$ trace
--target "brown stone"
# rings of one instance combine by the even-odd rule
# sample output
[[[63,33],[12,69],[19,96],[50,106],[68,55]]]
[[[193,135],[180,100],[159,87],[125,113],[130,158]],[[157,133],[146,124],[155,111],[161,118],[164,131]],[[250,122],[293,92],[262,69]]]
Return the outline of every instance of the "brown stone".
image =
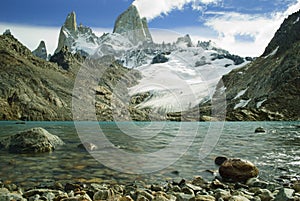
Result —
[[[229,159],[222,163],[222,164],[219,169],[219,172],[222,178],[226,180],[237,182],[244,182],[248,180],[250,178],[257,177],[259,173],[259,171],[257,167],[252,163],[248,161],[240,159]]]

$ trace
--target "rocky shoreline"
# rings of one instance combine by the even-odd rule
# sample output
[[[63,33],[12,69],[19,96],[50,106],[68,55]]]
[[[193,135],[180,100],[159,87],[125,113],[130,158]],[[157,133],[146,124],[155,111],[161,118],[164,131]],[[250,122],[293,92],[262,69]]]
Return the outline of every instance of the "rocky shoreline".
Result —
[[[250,178],[246,183],[234,182],[226,182],[217,177],[210,182],[197,175],[193,180],[188,181],[183,179],[167,181],[159,184],[146,184],[140,181],[136,181],[127,185],[121,184],[89,183],[72,183],[72,181],[63,184],[58,182],[50,186],[42,186],[22,187],[15,184],[0,182],[0,201],[10,200],[23,201],[36,201],[40,200],[49,201],[88,201],[101,200],[132,201],[130,200],[145,201],[150,200],[163,201],[171,200],[188,201],[228,201],[281,201],[300,200],[300,183],[299,178],[292,178],[289,183],[283,184],[276,183],[259,180],[258,178]]]

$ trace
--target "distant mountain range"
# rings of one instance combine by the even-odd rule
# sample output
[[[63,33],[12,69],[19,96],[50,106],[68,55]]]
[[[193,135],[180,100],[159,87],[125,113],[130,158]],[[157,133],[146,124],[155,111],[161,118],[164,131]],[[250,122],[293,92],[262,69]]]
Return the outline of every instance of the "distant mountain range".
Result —
[[[270,43],[261,57],[254,59],[249,57],[243,58],[216,47],[211,41],[194,44],[189,35],[179,37],[175,43],[154,44],[145,18],[141,18],[135,6],[131,6],[117,18],[113,33],[106,33],[99,37],[94,34],[92,29],[76,22],[76,15],[73,11],[68,15],[60,31],[58,46],[53,56],[48,54],[43,40],[37,49],[32,52],[24,46],[7,31],[0,38],[0,76],[2,84],[0,88],[0,120],[72,120],[72,100],[83,97],[74,97],[73,88],[77,73],[90,62],[99,63],[96,67],[102,72],[97,79],[97,86],[86,86],[94,92],[96,118],[100,121],[127,120],[147,121],[152,120],[196,121],[212,120],[212,100],[221,95],[226,95],[227,120],[299,120],[299,97],[300,93],[299,68],[299,12],[295,13],[286,19]],[[82,85],[88,84],[82,81]],[[81,110],[85,110],[84,105]]]

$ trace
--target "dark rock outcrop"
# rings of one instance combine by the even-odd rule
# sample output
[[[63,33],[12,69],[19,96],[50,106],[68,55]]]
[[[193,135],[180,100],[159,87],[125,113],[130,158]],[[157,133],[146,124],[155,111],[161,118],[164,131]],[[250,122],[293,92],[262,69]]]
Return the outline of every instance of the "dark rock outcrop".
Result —
[[[117,33],[122,35],[128,38],[132,43],[136,45],[140,42],[146,42],[151,43],[152,41],[152,37],[148,28],[147,22],[146,18],[141,18],[136,7],[132,4],[127,10],[118,17],[116,21],[114,26],[113,33]]]
[[[32,52],[33,54],[34,55],[45,60],[47,60],[48,56],[46,46],[44,41],[41,41],[38,47]]]
[[[162,63],[168,62],[169,59],[165,56],[166,55],[162,53],[157,55],[156,55],[152,60],[151,64]]]
[[[78,53],[72,54],[68,49],[68,47],[64,46],[60,51],[56,53],[52,56],[50,58],[50,62],[52,62],[56,63],[60,66],[65,70],[70,70],[71,67],[75,65],[77,64],[77,66],[79,61],[80,63],[84,62],[85,57]]]
[[[300,60],[300,41],[299,34],[294,34],[300,32],[300,10],[287,18],[283,23],[266,49],[264,54],[248,65],[232,71],[228,74],[222,77],[222,81],[218,84],[215,96],[226,93],[227,109],[227,120],[300,120],[300,109],[299,105],[300,99],[300,70],[299,66]]]
[[[258,168],[253,164],[251,162],[240,159],[229,159],[225,161],[224,161],[219,168],[219,172],[221,176],[224,180],[227,180],[237,182],[245,182],[249,179],[258,176],[259,172]]]
[[[217,166],[218,164],[218,166],[222,165],[222,163],[226,161],[227,159],[228,161],[228,158],[224,156],[219,156],[217,157],[216,157],[214,161]]]
[[[27,130],[15,135],[5,138],[0,141],[0,148],[5,149],[12,153],[37,153],[50,152],[54,150],[57,146],[60,146],[64,144],[64,143],[58,136],[50,134],[48,131],[42,128],[38,127],[39,128],[34,128]]]
[[[293,47],[295,43],[299,43],[300,39],[299,31],[300,29],[300,23],[299,19],[300,13],[300,9],[299,11],[291,15],[286,19],[285,19],[266,48],[262,56],[267,56],[277,49],[276,53],[274,52],[276,56],[284,53]]]
[[[254,132],[257,133],[265,133],[266,131],[263,127],[259,127],[257,128],[256,128]]]

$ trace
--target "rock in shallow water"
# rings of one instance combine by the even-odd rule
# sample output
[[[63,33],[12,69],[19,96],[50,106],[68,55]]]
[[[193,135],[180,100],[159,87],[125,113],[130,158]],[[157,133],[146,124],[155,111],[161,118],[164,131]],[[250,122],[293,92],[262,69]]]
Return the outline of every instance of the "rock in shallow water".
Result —
[[[255,133],[265,133],[266,131],[263,127],[259,127],[255,129]]]
[[[37,153],[50,152],[54,150],[57,146],[65,144],[64,143],[58,136],[50,134],[47,130],[39,127],[36,128],[32,128],[30,129],[14,135],[0,140],[0,149],[7,149],[9,152],[14,153]]]
[[[219,165],[223,165],[221,164],[226,161],[228,158],[224,156],[219,156],[217,157],[216,157],[214,161],[216,165],[221,166]]]
[[[221,176],[224,180],[228,180],[236,182],[244,182],[251,178],[256,177],[258,176],[259,172],[258,168],[252,163],[248,161],[240,159],[229,159],[222,163],[222,164],[219,169],[219,172]]]

